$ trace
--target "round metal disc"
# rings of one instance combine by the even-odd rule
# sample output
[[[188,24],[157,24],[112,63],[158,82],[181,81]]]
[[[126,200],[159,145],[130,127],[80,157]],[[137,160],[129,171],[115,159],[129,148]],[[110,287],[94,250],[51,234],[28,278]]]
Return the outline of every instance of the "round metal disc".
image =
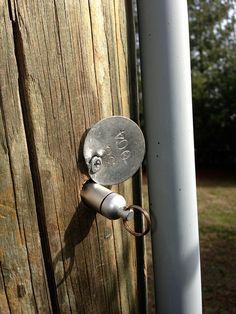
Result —
[[[145,154],[145,142],[143,134],[141,130],[137,124],[128,118],[121,116],[113,116],[104,119],[95,124],[89,131],[85,138],[84,147],[84,157],[89,170],[89,174],[92,180],[103,185],[111,185],[120,183],[124,181],[135,174],[135,173],[141,165]]]

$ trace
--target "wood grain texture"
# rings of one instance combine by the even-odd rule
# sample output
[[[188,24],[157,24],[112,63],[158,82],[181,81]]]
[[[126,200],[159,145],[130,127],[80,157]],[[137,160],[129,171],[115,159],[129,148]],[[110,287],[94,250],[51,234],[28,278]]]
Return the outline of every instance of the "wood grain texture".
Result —
[[[36,211],[32,179],[30,169],[29,160],[20,100],[18,84],[18,72],[14,49],[13,26],[10,18],[7,1],[0,1],[0,18],[1,22],[0,35],[0,124],[0,313],[4,314],[9,313],[51,313],[50,298],[47,289],[47,282],[45,274]]]
[[[47,276],[52,306],[55,313],[138,313],[136,249],[135,239],[124,230],[120,221],[112,222],[84,207],[80,199],[80,191],[83,184],[87,179],[81,154],[82,143],[85,132],[100,119],[114,114],[130,116],[131,90],[132,83],[130,73],[128,35],[128,17],[126,0],[120,0],[9,0],[15,43],[15,57],[18,65],[20,98],[17,96],[22,108],[32,175]],[[130,179],[117,188],[126,197],[128,203],[132,203],[132,183]],[[7,306],[8,300],[4,293],[1,302]],[[28,191],[28,197],[33,195],[32,191]],[[17,178],[22,180],[22,172]],[[15,90],[17,82],[11,87]],[[33,185],[27,184],[31,190]]]

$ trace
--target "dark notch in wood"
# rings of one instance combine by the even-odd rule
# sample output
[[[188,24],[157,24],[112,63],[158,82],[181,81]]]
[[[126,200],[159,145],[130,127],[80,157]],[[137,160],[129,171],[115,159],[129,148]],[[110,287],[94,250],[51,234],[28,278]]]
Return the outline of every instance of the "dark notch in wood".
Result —
[[[15,54],[19,77],[18,82],[20,97],[20,101],[22,109],[23,121],[25,130],[31,171],[33,184],[39,230],[40,234],[41,244],[48,285],[51,301],[52,309],[54,313],[59,313],[59,307],[57,295],[57,289],[54,274],[52,260],[50,251],[49,240],[47,234],[43,196],[38,165],[38,162],[34,138],[31,131],[33,130],[29,106],[28,96],[26,82],[26,65],[23,45],[16,12],[12,12],[11,0],[8,0],[9,14],[12,24],[13,35]]]
[[[135,37],[135,28],[133,14],[133,6],[132,1],[126,0],[127,21],[129,21],[127,24],[127,32],[128,48],[129,52],[128,57],[128,65],[130,81],[129,80],[130,98],[130,110],[131,118],[135,120],[140,125],[139,114],[139,99],[138,95],[137,72],[137,68],[136,64],[137,60],[136,48]],[[144,241],[143,237],[136,237],[136,249],[137,271],[138,300],[140,313],[146,314],[146,306],[147,302],[146,297],[146,291],[145,266],[144,256],[145,252],[144,247]],[[141,175],[141,171],[133,176],[132,184],[133,188],[133,200],[134,204],[142,204],[141,189],[142,179]],[[143,224],[141,215],[137,214],[135,217],[135,229],[139,231],[143,230]]]
[[[6,285],[4,277],[3,268],[0,260],[0,281],[1,287],[4,291],[6,298],[7,304],[10,311],[11,311],[11,308],[8,295],[7,292]]]

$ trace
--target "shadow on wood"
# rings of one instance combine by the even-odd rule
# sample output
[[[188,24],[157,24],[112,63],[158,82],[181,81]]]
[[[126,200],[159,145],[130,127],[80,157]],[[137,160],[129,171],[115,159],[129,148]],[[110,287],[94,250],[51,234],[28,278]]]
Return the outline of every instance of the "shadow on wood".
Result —
[[[66,263],[67,260],[69,260],[69,264],[65,272],[63,277],[56,286],[58,287],[65,281],[71,272],[74,264],[75,258],[75,247],[81,243],[85,239],[89,233],[91,227],[96,215],[96,212],[92,210],[87,208],[82,202],[80,202],[65,232],[64,241],[65,245],[61,251],[57,255],[53,262],[54,271],[56,271],[57,263],[60,261]]]

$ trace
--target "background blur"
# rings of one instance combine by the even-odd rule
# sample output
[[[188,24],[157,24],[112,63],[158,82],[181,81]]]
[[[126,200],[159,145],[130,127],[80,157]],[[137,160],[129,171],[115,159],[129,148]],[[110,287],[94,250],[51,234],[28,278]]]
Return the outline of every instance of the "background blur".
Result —
[[[235,167],[236,161],[236,143],[235,139],[236,129],[236,30],[235,15],[236,1],[204,0],[188,0],[189,14],[190,39],[191,53],[192,83],[194,118],[195,144],[197,166],[209,167]]]
[[[197,176],[197,186],[200,232],[203,301],[203,307],[204,313],[236,313],[236,185],[236,177],[235,173],[236,165],[236,18],[236,1],[222,0],[188,0],[190,36],[193,104],[195,148],[195,153]]]

